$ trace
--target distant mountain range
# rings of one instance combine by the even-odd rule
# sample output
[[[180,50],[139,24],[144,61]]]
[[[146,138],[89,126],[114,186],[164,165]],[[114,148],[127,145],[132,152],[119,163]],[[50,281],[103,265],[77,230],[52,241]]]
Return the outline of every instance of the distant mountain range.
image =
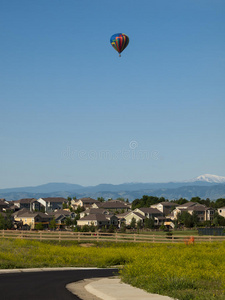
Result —
[[[7,200],[16,200],[24,198],[56,197],[72,197],[76,196],[77,198],[86,197],[91,197],[96,199],[99,197],[103,197],[106,199],[111,198],[115,199],[119,197],[122,197],[131,201],[135,199],[140,198],[144,195],[163,197],[170,200],[185,198],[189,200],[193,197],[198,196],[203,199],[210,198],[211,200],[215,200],[219,198],[225,198],[225,177],[215,175],[205,174],[193,179],[181,182],[153,183],[126,183],[117,185],[109,184],[101,184],[94,186],[89,186],[85,187],[77,184],[59,183],[52,183],[31,187],[25,187],[0,189],[0,198],[4,198]]]

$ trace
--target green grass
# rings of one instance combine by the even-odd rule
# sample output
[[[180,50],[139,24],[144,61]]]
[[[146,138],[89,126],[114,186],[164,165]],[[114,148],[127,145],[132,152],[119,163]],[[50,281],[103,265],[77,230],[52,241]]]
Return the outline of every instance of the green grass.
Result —
[[[170,296],[180,300],[220,300],[225,299],[225,243],[202,243],[187,246],[183,243],[176,244],[114,243],[93,243],[84,245],[76,242],[64,241],[60,243],[55,241],[41,241],[0,239],[0,268],[60,267],[66,266],[89,267],[100,267],[121,266],[120,275],[123,281],[152,293],[157,293]]]
[[[192,229],[188,230],[170,230],[171,233],[176,236],[198,236],[199,234],[198,235],[198,230]],[[140,234],[157,235],[162,236],[166,236],[166,233],[169,231],[150,231],[140,230],[139,232]],[[135,233],[137,233],[136,231]]]

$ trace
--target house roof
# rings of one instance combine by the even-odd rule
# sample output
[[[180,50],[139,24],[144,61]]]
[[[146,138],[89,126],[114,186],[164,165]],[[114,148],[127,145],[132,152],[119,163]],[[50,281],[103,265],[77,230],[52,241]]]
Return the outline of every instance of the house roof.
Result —
[[[84,217],[79,220],[97,221],[108,221],[105,215],[103,214],[91,214],[89,215]]]
[[[161,214],[162,216],[162,212],[155,208],[153,208],[149,207],[151,208],[145,207],[141,208],[138,208],[139,210],[145,213],[152,214]]]
[[[169,202],[166,201],[164,202],[157,203],[162,205],[165,206],[178,206],[178,204],[177,203]]]
[[[144,219],[144,216],[141,214],[137,212],[131,212],[134,214],[138,216],[139,218]]]
[[[120,219],[125,217],[132,212],[129,211],[121,214],[116,214],[117,218],[118,218]]]
[[[157,218],[155,219],[162,220],[166,220],[167,218],[163,216],[158,216],[154,218]]]
[[[78,199],[78,202],[80,200],[84,203],[96,203],[101,202],[97,200],[89,197],[85,197],[83,198]]]
[[[110,201],[103,202],[101,206],[100,206],[101,208],[114,209],[126,209],[130,207],[125,203],[125,202],[117,200],[108,200]]]
[[[28,209],[24,208],[21,209],[13,213],[12,216],[17,217],[18,217],[23,214],[27,212],[30,212],[31,213]]]
[[[32,203],[38,200],[35,198],[24,198],[22,199],[17,200],[18,203]]]
[[[42,199],[46,201],[46,202],[50,202],[59,203],[67,202],[68,200],[62,197],[48,197],[46,198],[40,198],[38,199]]]
[[[206,207],[201,205],[202,206],[198,205],[195,205],[197,206],[194,206],[188,209],[188,210],[199,211],[205,211],[211,208]]]
[[[51,213],[51,214],[56,215],[57,214],[61,214],[66,216],[70,216],[71,214],[71,212],[67,210],[61,209],[60,209],[56,210],[56,211]]]
[[[90,209],[86,209],[83,213],[90,214],[112,214],[106,210],[107,209],[101,208],[88,208]]]
[[[20,218],[24,217],[28,217],[33,218],[31,217],[35,217],[39,214],[36,212],[37,213],[33,213],[29,211],[25,211],[23,212],[16,216],[18,217],[22,217]]]
[[[195,205],[201,206],[201,205],[205,207],[207,207],[205,205],[195,202],[190,202],[192,201],[188,202],[178,206],[177,207],[178,209],[182,208],[180,209],[185,208],[189,208],[193,206],[197,206]]]
[[[2,204],[6,205],[4,204],[8,204],[10,203],[3,198],[1,198],[0,201],[0,206]]]
[[[32,218],[34,218],[38,216],[39,216],[43,219],[48,219],[52,217],[41,212],[31,212],[27,210],[27,211],[22,212],[18,215],[14,217],[27,218],[25,217],[30,218],[34,217]]]

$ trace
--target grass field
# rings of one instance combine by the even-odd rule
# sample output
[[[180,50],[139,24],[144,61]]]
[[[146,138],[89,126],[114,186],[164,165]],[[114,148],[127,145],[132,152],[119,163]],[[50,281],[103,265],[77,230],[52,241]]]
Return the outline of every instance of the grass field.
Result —
[[[4,239],[0,239],[0,268],[58,267],[67,266],[81,266],[85,267],[92,266],[101,267],[116,266],[121,266],[120,275],[123,281],[135,286],[151,292],[170,296],[180,300],[210,300],[214,299],[219,300],[225,299],[225,243],[202,243],[188,246],[183,243],[175,244],[159,244],[107,243],[102,243],[80,244],[73,242],[60,242],[47,241],[43,242],[18,239],[16,240]]]

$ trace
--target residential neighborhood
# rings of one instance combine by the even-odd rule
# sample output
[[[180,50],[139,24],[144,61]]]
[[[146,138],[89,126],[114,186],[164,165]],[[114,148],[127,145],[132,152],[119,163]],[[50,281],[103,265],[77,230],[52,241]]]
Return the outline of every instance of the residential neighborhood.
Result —
[[[74,199],[58,197],[49,197],[47,198],[29,198],[12,201],[7,201],[4,199],[0,199],[0,216],[1,220],[7,220],[11,225],[10,229],[37,230],[81,230],[86,227],[91,226],[98,230],[113,228],[119,230],[123,228],[142,228],[157,229],[161,228],[174,229],[175,227],[184,226],[189,227],[205,225],[225,225],[225,207],[215,208],[209,207],[201,203],[190,201],[185,201],[185,203],[181,204],[175,202],[165,201],[153,204],[148,207],[131,206],[133,203],[119,199],[108,199],[106,202],[101,199],[86,198]]]

